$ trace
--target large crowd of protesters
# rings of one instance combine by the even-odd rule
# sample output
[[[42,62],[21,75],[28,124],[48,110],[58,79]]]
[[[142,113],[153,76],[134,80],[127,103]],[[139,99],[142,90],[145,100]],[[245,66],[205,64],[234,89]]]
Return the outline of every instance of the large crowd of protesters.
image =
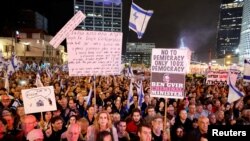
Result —
[[[21,90],[26,89],[37,88],[35,84],[37,71],[21,69],[13,73],[9,78],[9,86],[6,90],[4,79],[0,83],[0,141],[58,141],[62,140],[71,141],[203,141],[207,140],[208,125],[250,125],[250,84],[244,83],[242,79],[238,79],[236,84],[239,89],[245,93],[244,97],[232,103],[227,103],[228,86],[220,84],[216,85],[206,85],[204,76],[197,77],[193,74],[192,77],[186,77],[185,92],[185,98],[181,99],[167,99],[150,97],[150,79],[143,76],[134,80],[133,87],[133,101],[129,108],[127,102],[131,78],[124,75],[108,76],[100,76],[92,77],[88,76],[78,77],[70,77],[67,71],[58,70],[52,72],[50,76],[45,70],[40,72],[41,80],[44,86],[53,86],[57,105],[57,110],[31,114],[25,114],[22,98]],[[139,97],[136,82],[142,81],[144,102],[139,105]],[[87,101],[86,97],[91,93],[91,101]]]

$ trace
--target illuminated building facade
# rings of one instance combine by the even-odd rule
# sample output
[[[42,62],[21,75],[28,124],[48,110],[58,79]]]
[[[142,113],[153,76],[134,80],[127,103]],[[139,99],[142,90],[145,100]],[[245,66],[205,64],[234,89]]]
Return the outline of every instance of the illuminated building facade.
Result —
[[[80,10],[84,13],[86,14],[86,19],[76,28],[79,29],[89,30],[96,31],[107,31],[118,32],[122,32],[122,4],[121,0],[74,0],[74,11],[75,13]]]
[[[244,5],[243,0],[222,0],[221,2],[220,11],[220,15],[218,28],[217,41],[217,50],[216,48],[217,54],[217,58],[223,58],[228,55],[237,56],[238,53],[237,50],[240,40],[241,25],[242,21],[243,3]]]
[[[245,58],[250,58],[250,0],[246,0],[244,1],[243,14],[242,25],[241,34],[241,38],[239,46],[239,64],[243,64]]]

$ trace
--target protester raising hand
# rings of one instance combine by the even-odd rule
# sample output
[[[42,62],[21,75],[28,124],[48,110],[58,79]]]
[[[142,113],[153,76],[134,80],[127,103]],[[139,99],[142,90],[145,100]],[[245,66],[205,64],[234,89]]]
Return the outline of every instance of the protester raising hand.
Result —
[[[46,136],[46,137],[50,137],[52,133],[52,129],[51,124],[45,132]]]

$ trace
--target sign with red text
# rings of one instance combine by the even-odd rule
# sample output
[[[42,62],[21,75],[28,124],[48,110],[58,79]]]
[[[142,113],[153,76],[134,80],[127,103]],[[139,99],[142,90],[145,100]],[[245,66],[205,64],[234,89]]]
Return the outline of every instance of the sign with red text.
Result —
[[[227,85],[228,71],[224,71],[220,70],[222,71],[218,70],[220,71],[209,71],[207,74],[206,84],[209,85]]]
[[[152,49],[151,64],[151,96],[153,97],[172,98],[183,99],[185,94],[184,95],[185,85],[185,76],[187,72],[190,60],[190,54],[188,50],[182,49]]]

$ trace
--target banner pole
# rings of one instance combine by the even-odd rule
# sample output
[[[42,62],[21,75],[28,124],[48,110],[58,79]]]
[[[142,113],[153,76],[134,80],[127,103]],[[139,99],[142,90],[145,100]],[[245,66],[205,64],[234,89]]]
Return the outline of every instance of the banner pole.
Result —
[[[97,112],[96,109],[96,75],[92,76],[94,77],[94,103],[93,103],[95,107],[95,112]]]
[[[167,128],[167,108],[168,98],[165,98],[165,112],[164,121],[163,128],[163,132],[166,137],[165,136],[163,140],[165,141],[166,140],[171,141],[171,137],[169,128]]]
[[[166,125],[167,121],[167,104],[168,98],[165,98],[165,112],[164,116],[165,114],[164,119],[164,125],[163,123],[164,126],[163,128],[165,131],[166,127],[167,123]]]

